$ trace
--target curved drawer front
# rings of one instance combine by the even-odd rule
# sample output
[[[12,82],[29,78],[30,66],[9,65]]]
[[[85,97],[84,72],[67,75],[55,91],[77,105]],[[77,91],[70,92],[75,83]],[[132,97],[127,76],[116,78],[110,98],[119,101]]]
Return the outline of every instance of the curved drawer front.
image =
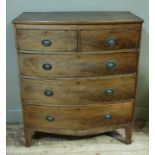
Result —
[[[97,51],[108,50],[125,49],[137,49],[139,48],[140,36],[140,29],[117,29],[119,30],[113,29],[109,30],[94,30],[96,31],[91,30],[85,31],[81,31],[81,51]]]
[[[24,111],[25,120],[25,124],[28,126],[39,128],[47,129],[74,130],[78,129],[83,130],[85,129],[90,130],[104,127],[104,126],[129,123],[132,121],[133,107],[133,103],[131,102],[128,102],[124,103],[118,103],[113,105],[95,106],[65,106],[51,107],[41,106],[29,105],[25,105],[23,109]]]
[[[89,55],[85,54],[75,55],[71,54],[67,55],[51,55],[29,54],[20,54],[20,70],[21,74],[25,76],[42,77],[47,77],[51,78],[56,77],[90,77],[110,75],[119,74],[127,74],[136,72],[137,64],[137,59],[138,53],[136,52],[126,52],[128,53],[124,53],[102,54],[95,54],[97,55],[91,54]]]
[[[25,103],[29,103],[45,105],[71,105],[98,104],[103,103],[103,104],[119,101],[125,100],[132,99],[134,98],[135,84],[135,77],[124,77],[120,78],[111,78],[103,79],[99,78],[91,79],[69,79],[59,80],[60,79],[53,80],[38,80],[26,79],[22,79],[22,94],[23,100]]]
[[[32,50],[39,51],[43,51],[41,52],[48,51],[54,52],[59,51],[66,51],[64,52],[71,51],[76,51],[77,49],[77,33],[76,31],[58,30],[60,31],[54,30],[27,30],[17,29],[17,39],[18,49],[21,50],[29,50],[34,51]]]

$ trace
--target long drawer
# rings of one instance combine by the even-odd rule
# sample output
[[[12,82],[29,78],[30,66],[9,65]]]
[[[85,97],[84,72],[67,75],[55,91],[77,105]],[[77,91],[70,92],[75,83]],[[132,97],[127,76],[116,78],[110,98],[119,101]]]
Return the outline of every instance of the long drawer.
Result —
[[[127,100],[132,99],[134,98],[135,90],[135,77],[133,76],[125,76],[127,77],[107,78],[98,78],[90,79],[92,78],[82,79],[65,79],[45,80],[21,79],[22,85],[22,97],[24,104],[28,103],[44,105],[75,105],[96,104],[104,104],[119,101]]]
[[[67,30],[33,30],[17,29],[17,39],[18,49],[21,50],[40,51],[44,53],[46,51],[52,52],[54,51],[59,52],[66,51],[64,52],[72,51],[76,51],[77,49],[77,31]]]
[[[20,59],[20,71],[21,75],[27,76],[40,77],[46,77],[50,78],[55,77],[89,77],[102,76],[118,74],[128,74],[133,73],[137,71],[137,62],[138,52],[125,52],[127,53],[95,54],[82,54],[74,55],[76,54],[62,55],[52,55],[30,54],[19,54]]]
[[[109,30],[87,30],[81,31],[81,51],[85,52],[86,51],[94,52],[95,51],[109,50],[124,49],[137,49],[139,48],[140,36],[140,29],[113,29]]]
[[[129,102],[121,103],[117,102],[119,103],[112,105],[105,105],[85,106],[57,106],[49,107],[45,106],[25,105],[23,106],[25,124],[28,126],[39,128],[48,129],[60,129],[61,131],[69,129],[69,130],[73,130],[80,129],[80,130],[89,129],[101,128],[105,126],[120,124],[130,123],[132,122],[133,106],[133,102]]]

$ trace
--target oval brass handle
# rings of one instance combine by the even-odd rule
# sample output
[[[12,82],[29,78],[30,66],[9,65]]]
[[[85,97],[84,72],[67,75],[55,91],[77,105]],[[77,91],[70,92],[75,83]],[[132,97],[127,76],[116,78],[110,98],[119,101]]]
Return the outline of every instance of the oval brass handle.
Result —
[[[51,115],[48,116],[47,115],[45,119],[50,122],[54,121],[55,119],[55,117]]]
[[[109,38],[107,39],[106,40],[106,45],[111,48],[115,47],[117,43],[116,41],[117,40],[113,38]]]
[[[106,63],[106,68],[109,69],[114,69],[112,68],[116,67],[116,63],[111,61],[110,61]]]
[[[42,65],[42,68],[45,70],[51,70],[52,69],[52,65],[50,63],[46,63]]]
[[[113,93],[114,92],[112,88],[109,88],[105,90],[105,94],[108,95],[112,95]]]
[[[45,90],[44,92],[45,96],[50,97],[54,95],[54,92],[50,90]]]
[[[104,120],[109,121],[112,119],[112,114],[110,113],[108,113],[104,115]]]
[[[43,46],[47,47],[51,46],[52,43],[51,40],[45,39],[46,40],[42,40],[42,42],[41,42]]]

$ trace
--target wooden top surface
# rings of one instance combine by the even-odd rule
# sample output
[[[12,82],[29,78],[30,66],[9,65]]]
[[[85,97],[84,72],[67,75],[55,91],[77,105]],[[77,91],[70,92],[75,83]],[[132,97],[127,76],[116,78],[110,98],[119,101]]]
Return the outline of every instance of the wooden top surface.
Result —
[[[119,23],[142,23],[143,21],[143,20],[130,12],[26,12],[22,14],[15,19],[13,21],[14,24],[93,24],[104,24]]]

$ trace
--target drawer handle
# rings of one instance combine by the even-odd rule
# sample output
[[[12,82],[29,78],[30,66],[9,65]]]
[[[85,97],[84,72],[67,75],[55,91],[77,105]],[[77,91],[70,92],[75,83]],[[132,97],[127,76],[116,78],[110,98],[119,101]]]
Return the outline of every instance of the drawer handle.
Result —
[[[106,68],[111,70],[112,69],[115,67],[116,67],[116,63],[111,61],[110,61],[106,63]]]
[[[51,122],[55,120],[55,117],[50,115],[48,116],[46,116],[46,120],[49,122]]]
[[[50,90],[45,90],[44,92],[45,96],[50,97],[54,95],[54,92]]]
[[[109,38],[107,39],[106,40],[106,45],[111,48],[115,47],[116,45],[117,44],[115,39],[113,38]]]
[[[108,121],[112,120],[112,114],[110,113],[108,113],[104,115],[104,120]]]
[[[114,92],[112,88],[109,88],[105,90],[105,94],[108,95],[112,95],[113,93]]]
[[[52,65],[48,63],[46,63],[42,65],[42,68],[45,70],[51,70],[52,69]]]
[[[42,40],[42,44],[44,47],[48,47],[51,46],[52,43],[51,40],[45,39],[46,40]]]

